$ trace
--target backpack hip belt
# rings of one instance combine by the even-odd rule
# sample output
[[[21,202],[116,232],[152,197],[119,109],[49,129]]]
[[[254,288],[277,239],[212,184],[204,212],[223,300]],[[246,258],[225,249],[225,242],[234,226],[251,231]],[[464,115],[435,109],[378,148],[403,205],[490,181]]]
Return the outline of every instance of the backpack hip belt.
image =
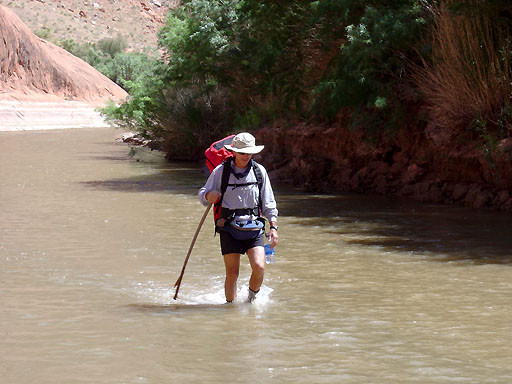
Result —
[[[227,208],[221,207],[221,214],[220,218],[215,221],[216,227],[224,227],[227,223],[231,223],[235,218],[237,216],[253,215],[257,217],[255,220],[258,221],[265,222],[265,219],[259,216],[259,207],[252,208],[236,209],[232,210]]]
[[[223,218],[229,221],[233,220],[236,216],[255,215],[253,216],[259,217],[260,213],[259,212],[259,208],[257,207],[251,208],[235,209],[233,210],[223,207],[221,209],[221,218]]]

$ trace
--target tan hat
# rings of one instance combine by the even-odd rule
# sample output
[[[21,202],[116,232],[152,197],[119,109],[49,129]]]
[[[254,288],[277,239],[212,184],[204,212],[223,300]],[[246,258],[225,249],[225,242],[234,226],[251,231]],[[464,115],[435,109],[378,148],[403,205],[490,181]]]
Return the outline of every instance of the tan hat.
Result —
[[[253,135],[247,132],[243,132],[236,135],[233,139],[231,145],[225,145],[225,148],[232,151],[241,153],[254,154],[258,153],[265,147],[262,145],[255,145],[255,139]]]

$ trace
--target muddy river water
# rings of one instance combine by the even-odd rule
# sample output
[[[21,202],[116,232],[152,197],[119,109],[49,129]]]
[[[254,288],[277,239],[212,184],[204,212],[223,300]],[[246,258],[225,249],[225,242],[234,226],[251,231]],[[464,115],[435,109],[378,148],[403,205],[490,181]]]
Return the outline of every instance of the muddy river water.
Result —
[[[0,133],[0,382],[12,384],[220,383],[512,383],[512,215],[413,202],[374,196],[352,195],[305,195],[288,187],[274,186],[280,214],[280,238],[276,263],[267,265],[264,286],[255,303],[245,304],[250,267],[243,257],[238,303],[224,305],[223,287],[224,269],[210,214],[200,234],[185,273],[178,300],[173,301],[173,288],[204,207],[197,202],[196,194],[206,177],[196,164],[168,163],[156,154],[148,154],[139,162],[129,157],[129,147],[114,140],[121,132],[109,128]]]

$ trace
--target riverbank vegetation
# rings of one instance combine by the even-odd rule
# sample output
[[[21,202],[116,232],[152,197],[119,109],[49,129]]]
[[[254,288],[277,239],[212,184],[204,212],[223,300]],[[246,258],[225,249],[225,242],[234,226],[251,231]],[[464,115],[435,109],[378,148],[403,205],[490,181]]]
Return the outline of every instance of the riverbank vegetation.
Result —
[[[127,45],[125,40],[120,36],[113,38],[104,38],[95,43],[79,43],[72,39],[53,40],[55,44],[88,63],[123,88],[127,88],[126,83],[137,81],[145,73],[152,70],[151,69],[157,53],[151,52],[126,52]],[[40,37],[49,37],[50,31],[44,29],[35,33]]]
[[[150,72],[154,62],[156,61],[157,53],[150,50],[146,50],[142,52],[127,52],[128,45],[125,39],[120,35],[113,38],[105,38],[101,39],[96,42],[78,42],[71,38],[59,38],[53,34],[52,30],[48,26],[44,26],[35,32],[36,36],[49,41],[64,49],[73,55],[83,60],[123,88],[128,88],[129,82],[138,82],[145,72]]]
[[[486,7],[472,7],[459,12],[452,11],[445,5],[436,8],[431,31],[431,55],[423,57],[422,63],[413,72],[416,83],[429,110],[429,118],[432,123],[445,129],[461,132],[467,131],[477,133],[489,143],[511,135],[512,111],[511,99],[512,91],[510,17],[510,6],[502,9],[486,4]]]
[[[109,119],[122,126],[137,130],[148,138],[161,141],[170,157],[197,158],[208,144],[229,131],[252,130],[277,121],[314,121],[329,124],[342,114],[349,115],[351,127],[364,127],[368,137],[398,129],[405,120],[438,125],[446,130],[454,130],[479,139],[488,150],[495,150],[497,140],[511,135],[512,109],[511,105],[510,42],[511,9],[506,1],[438,1],[418,0],[371,1],[350,0],[325,1],[183,0],[180,7],[170,11],[159,34],[159,45],[164,54],[160,60],[142,63],[145,69],[132,78],[124,78],[123,84],[130,94],[130,100],[118,106],[111,105],[104,111]],[[427,114],[418,113],[419,106],[425,106]]]

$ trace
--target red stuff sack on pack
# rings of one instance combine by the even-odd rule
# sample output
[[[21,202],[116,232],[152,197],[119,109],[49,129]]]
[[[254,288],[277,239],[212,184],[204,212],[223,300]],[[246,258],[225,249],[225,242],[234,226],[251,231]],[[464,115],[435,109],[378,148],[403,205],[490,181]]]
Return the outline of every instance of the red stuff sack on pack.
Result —
[[[206,161],[210,173],[219,165],[223,163],[223,161],[232,156],[231,152],[226,149],[223,145],[231,145],[233,139],[235,135],[230,135],[220,140],[215,142],[205,151]],[[221,211],[220,200],[215,204],[214,213],[214,219],[215,223],[220,217]]]
[[[223,145],[231,145],[234,135],[230,135],[220,140],[215,142],[205,151],[206,161],[206,165],[208,166],[210,173],[227,158],[233,156]]]

